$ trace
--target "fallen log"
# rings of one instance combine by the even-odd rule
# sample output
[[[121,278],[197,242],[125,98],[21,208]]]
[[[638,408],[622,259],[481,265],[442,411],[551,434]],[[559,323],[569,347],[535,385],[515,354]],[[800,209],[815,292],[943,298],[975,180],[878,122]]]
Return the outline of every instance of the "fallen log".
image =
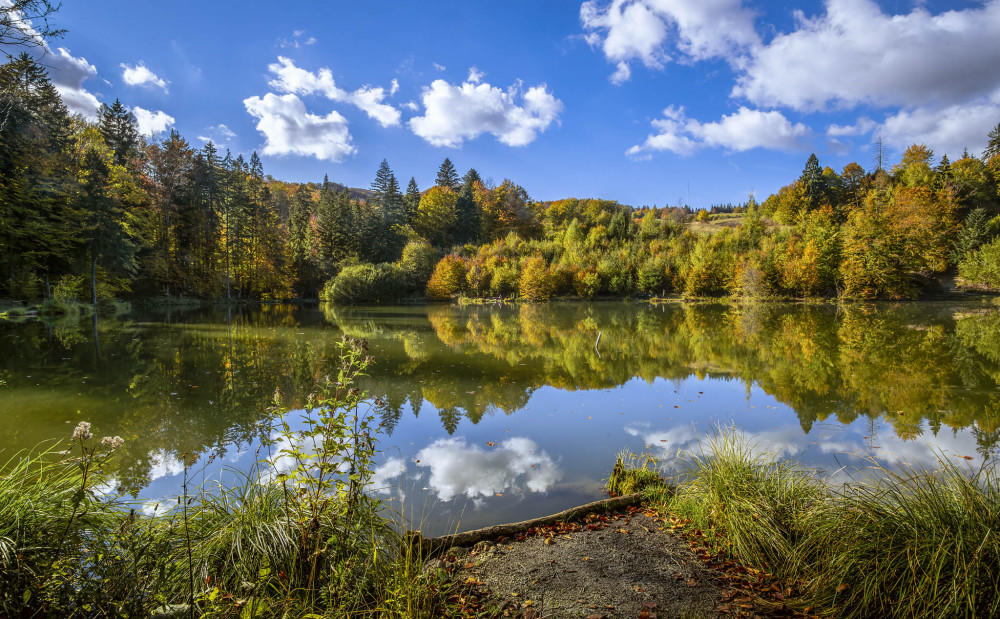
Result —
[[[558,513],[529,520],[513,523],[502,524],[470,531],[431,538],[424,538],[419,531],[406,531],[406,540],[412,549],[419,549],[424,559],[454,546],[469,546],[478,542],[521,533],[533,527],[565,521],[594,512],[609,511],[635,505],[641,501],[643,494],[642,492],[600,500],[562,511]]]

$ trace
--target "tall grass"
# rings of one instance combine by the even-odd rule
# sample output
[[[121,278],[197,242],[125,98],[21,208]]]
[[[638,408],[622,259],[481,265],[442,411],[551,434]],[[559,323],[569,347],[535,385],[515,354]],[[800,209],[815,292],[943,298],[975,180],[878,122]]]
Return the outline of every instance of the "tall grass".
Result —
[[[802,593],[799,602],[838,617],[987,617],[1000,615],[1000,486],[995,461],[976,469],[960,466],[940,456],[936,470],[906,466],[893,470],[872,460],[848,484],[836,484],[799,465],[761,452],[747,436],[730,429],[717,432],[703,443],[699,452],[683,454],[676,490],[665,498],[662,508],[691,519],[693,526],[705,531],[718,550],[725,550],[736,560],[797,583]]]
[[[101,471],[121,439],[94,440],[86,423],[74,432],[72,453],[47,451],[16,456],[0,467],[0,616],[147,616],[158,611],[178,616],[284,616],[428,617],[441,615],[444,596],[438,581],[423,572],[421,559],[402,538],[402,527],[368,491],[376,445],[372,411],[361,412],[368,399],[353,384],[372,362],[362,341],[345,340],[336,377],[322,383],[306,412],[306,430],[292,431],[284,422],[277,426],[285,447],[252,470],[238,473],[235,483],[190,487],[191,470],[185,469],[183,491],[174,504],[150,514],[139,514],[128,501],[104,491],[112,482]]]

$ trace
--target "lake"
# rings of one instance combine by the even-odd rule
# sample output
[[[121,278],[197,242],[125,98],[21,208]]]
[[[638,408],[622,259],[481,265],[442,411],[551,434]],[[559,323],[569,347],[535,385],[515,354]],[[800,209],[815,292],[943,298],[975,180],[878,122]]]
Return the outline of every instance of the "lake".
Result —
[[[598,498],[619,450],[652,451],[669,470],[678,451],[693,449],[715,428],[735,426],[754,436],[759,448],[792,458],[833,476],[845,476],[868,456],[887,464],[934,465],[937,455],[977,464],[996,455],[1000,427],[1000,307],[985,298],[967,301],[872,305],[792,304],[578,303],[508,306],[410,306],[366,308],[285,306],[134,313],[124,317],[0,323],[0,447],[6,456],[68,437],[79,420],[91,421],[96,436],[119,435],[127,440],[113,464],[114,483],[151,510],[175,496],[186,472],[199,483],[229,479],[266,455],[260,439],[271,435],[270,406],[277,389],[286,405],[300,408],[319,377],[334,371],[341,335],[368,339],[376,362],[362,386],[387,403],[376,419],[383,425],[375,489],[428,535],[545,515]]]

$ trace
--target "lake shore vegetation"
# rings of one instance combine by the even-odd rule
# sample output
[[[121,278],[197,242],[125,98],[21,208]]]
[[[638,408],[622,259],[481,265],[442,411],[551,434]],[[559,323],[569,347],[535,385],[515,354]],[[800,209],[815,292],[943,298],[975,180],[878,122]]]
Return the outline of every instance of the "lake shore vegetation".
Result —
[[[794,603],[828,617],[924,617],[993,616],[1000,612],[1000,579],[995,568],[1000,560],[1000,547],[993,532],[999,524],[1000,484],[994,459],[976,467],[942,453],[934,470],[907,465],[889,466],[872,459],[863,467],[825,475],[769,453],[736,429],[721,429],[701,442],[700,450],[679,454],[665,485],[647,482],[661,464],[651,457],[633,456],[619,460],[608,482],[608,489],[644,480],[648,500],[681,529],[697,532],[717,556],[754,568],[797,593]]]
[[[321,382],[306,408],[304,429],[293,430],[281,420],[288,409],[276,406],[271,452],[251,471],[234,472],[235,483],[196,485],[197,457],[186,453],[183,489],[177,497],[142,504],[125,496],[105,467],[125,441],[118,437],[97,438],[89,422],[77,424],[68,450],[42,449],[9,457],[0,470],[0,615],[9,616],[173,616],[177,617],[312,616],[422,617],[447,616],[444,581],[423,569],[420,555],[404,543],[400,523],[371,492],[377,429],[373,410],[381,405],[354,384],[372,362],[365,342],[345,338],[336,372]]]
[[[196,149],[175,130],[160,140],[140,136],[134,116],[121,101],[102,106],[96,121],[70,115],[41,65],[24,53],[0,66],[0,105],[9,112],[0,128],[0,299],[44,301],[49,312],[71,311],[74,303],[96,304],[116,298],[253,302],[317,298],[343,304],[396,302],[405,297],[440,300],[462,297],[543,301],[550,298],[623,298],[733,296],[743,298],[912,298],[944,277],[971,289],[1000,290],[1000,131],[993,131],[982,157],[965,152],[955,162],[918,144],[908,148],[895,166],[868,170],[853,162],[837,172],[810,156],[800,176],[759,204],[752,195],[745,203],[695,211],[688,206],[635,207],[604,199],[535,200],[513,179],[494,184],[472,169],[461,178],[449,158],[441,164],[434,186],[422,191],[412,177],[404,191],[387,161],[383,160],[369,189],[351,189],[328,180],[298,185],[266,176],[259,156],[219,152],[213,142]]]

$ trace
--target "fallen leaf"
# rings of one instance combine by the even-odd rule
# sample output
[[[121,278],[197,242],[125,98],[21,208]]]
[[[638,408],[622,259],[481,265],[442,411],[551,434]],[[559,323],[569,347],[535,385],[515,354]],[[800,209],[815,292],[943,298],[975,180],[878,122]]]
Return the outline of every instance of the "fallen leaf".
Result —
[[[849,589],[849,585],[846,583],[841,583],[836,589],[836,593],[841,593]]]

